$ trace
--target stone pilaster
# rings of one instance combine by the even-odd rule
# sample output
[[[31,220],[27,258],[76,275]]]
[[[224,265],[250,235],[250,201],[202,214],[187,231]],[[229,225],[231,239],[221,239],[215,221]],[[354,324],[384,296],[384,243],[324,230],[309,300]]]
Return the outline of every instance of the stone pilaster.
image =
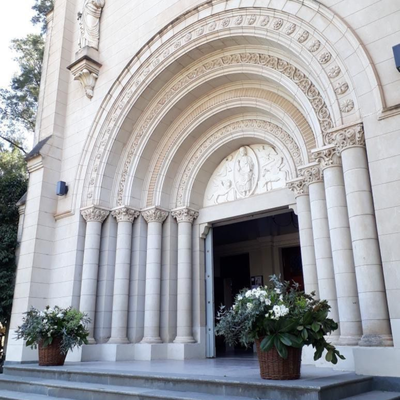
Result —
[[[127,337],[128,321],[129,287],[130,278],[131,260],[132,232],[132,225],[134,221],[139,215],[139,211],[129,207],[123,206],[113,210],[112,215],[118,222],[116,254],[113,298],[111,339],[107,343],[121,344],[129,342]]]
[[[144,337],[140,343],[161,343],[160,332],[160,311],[161,289],[161,254],[162,232],[162,225],[168,215],[168,212],[158,207],[152,207],[142,211],[142,215],[148,224],[147,241],[146,270],[146,283],[145,306]]]
[[[359,345],[372,346],[383,346],[392,345],[392,341],[383,274],[372,195],[367,157],[366,153],[363,123],[359,123],[329,132],[326,138],[327,142],[334,144],[341,156],[343,165],[344,180],[355,266],[362,321],[363,335]]]
[[[91,321],[88,327],[89,331],[88,343],[95,343],[94,336],[94,322],[95,316],[97,288],[99,261],[101,234],[101,228],[102,224],[109,215],[109,211],[96,206],[91,206],[81,210],[81,214],[86,221],[86,228],[84,254],[82,273],[81,293],[80,302],[80,310],[88,314]]]
[[[340,334],[339,344],[348,345],[356,345],[360,339],[362,334],[361,320],[353,254],[343,175],[340,156],[335,145],[329,145],[312,152],[314,158],[320,165],[324,175],[324,180],[332,253],[339,313],[340,330]]]
[[[194,343],[192,328],[192,226],[193,222],[200,214],[196,211],[186,207],[173,210],[171,215],[178,221],[178,270],[177,293],[177,336],[173,343]]]
[[[308,186],[310,199],[310,205],[314,242],[318,280],[319,294],[322,299],[326,299],[329,303],[331,307],[330,315],[335,321],[339,321],[336,289],[330,237],[325,193],[323,179],[323,173],[318,163],[311,163],[299,168],[299,172]],[[338,332],[334,332],[332,339],[338,336]]]

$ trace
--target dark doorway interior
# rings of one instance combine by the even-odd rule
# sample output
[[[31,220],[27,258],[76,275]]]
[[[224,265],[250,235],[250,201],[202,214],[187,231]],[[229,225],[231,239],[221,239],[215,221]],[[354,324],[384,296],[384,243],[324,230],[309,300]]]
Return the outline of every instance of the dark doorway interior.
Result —
[[[304,283],[302,266],[301,255],[301,250],[299,245],[294,247],[287,247],[281,249],[281,254],[283,269],[284,280],[289,281],[293,281],[299,284],[301,290],[304,290]]]
[[[219,276],[215,276],[214,281],[214,286],[216,313],[221,305],[225,305],[226,308],[230,308],[233,304],[235,296],[245,287],[249,287],[250,283],[250,264],[249,253],[233,255],[220,258],[220,267]],[[216,344],[217,356],[242,354],[243,353],[248,352],[252,353],[252,349],[246,349],[239,345],[232,348],[226,345],[222,336],[216,336]]]

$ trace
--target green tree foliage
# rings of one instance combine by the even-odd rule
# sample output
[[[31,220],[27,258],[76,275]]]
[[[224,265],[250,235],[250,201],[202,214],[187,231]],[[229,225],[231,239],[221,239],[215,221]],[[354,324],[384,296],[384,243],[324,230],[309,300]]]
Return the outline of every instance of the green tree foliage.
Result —
[[[27,177],[25,167],[25,162],[19,150],[15,149],[12,151],[1,151],[0,154],[0,250],[0,323],[5,326],[8,325],[11,312],[14,285],[15,265],[15,253],[17,245],[17,234],[19,214],[16,204],[26,191],[27,187]]]
[[[42,33],[45,33],[47,28],[46,17],[47,13],[53,9],[54,4],[54,0],[35,0],[35,5],[31,8],[35,11],[35,15],[31,20],[34,25],[38,24],[42,25]]]

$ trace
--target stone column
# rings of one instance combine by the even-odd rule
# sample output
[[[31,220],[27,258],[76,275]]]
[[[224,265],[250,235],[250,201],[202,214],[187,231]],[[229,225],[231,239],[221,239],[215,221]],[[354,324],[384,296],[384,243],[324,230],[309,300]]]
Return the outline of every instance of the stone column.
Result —
[[[144,337],[140,343],[161,343],[160,332],[160,310],[161,288],[161,254],[162,232],[162,225],[168,215],[168,212],[157,207],[152,207],[142,211],[142,215],[148,224],[147,241],[146,270],[146,283],[145,306]]]
[[[173,211],[172,216],[178,221],[178,265],[177,298],[177,335],[173,343],[194,343],[192,327],[192,224],[199,214],[197,211],[187,208],[181,208]]]
[[[111,333],[111,337],[107,343],[118,344],[129,343],[127,336],[128,320],[129,286],[130,279],[131,259],[132,231],[132,224],[135,218],[139,217],[139,211],[125,206],[116,209],[112,211],[112,216],[116,218],[118,224],[117,239],[114,284]]]
[[[317,297],[319,297],[318,280],[315,253],[311,214],[309,194],[307,184],[306,186],[303,178],[300,178],[287,182],[287,187],[294,192],[296,200],[297,212],[299,224],[299,231],[301,250],[304,284],[306,293],[315,292]]]
[[[318,163],[312,163],[299,168],[299,172],[308,186],[310,199],[310,204],[317,269],[319,293],[321,299],[328,301],[331,307],[330,317],[339,323],[339,317],[332,254],[331,243],[329,231],[325,192],[322,173]],[[339,331],[335,331],[331,337],[333,340],[337,341],[339,337]]]
[[[331,144],[335,144],[342,157],[344,179],[355,265],[363,330],[363,336],[359,344],[365,346],[386,346],[393,345],[391,333],[381,259],[376,224],[365,144],[363,124],[356,124],[337,131],[331,132],[326,136],[326,141]]]
[[[99,262],[101,235],[101,230],[102,224],[109,214],[109,211],[95,206],[91,206],[80,211],[87,224],[86,228],[82,276],[81,286],[80,307],[80,311],[87,313],[91,321],[88,327],[89,333],[88,339],[90,344],[95,344],[94,333],[94,325],[98,277]]]
[[[362,328],[356,277],[351,238],[344,183],[343,172],[340,158],[337,153],[335,146],[330,145],[313,151],[313,157],[320,165],[323,171],[331,242],[339,314],[340,324],[340,338],[338,344],[345,345],[357,345],[362,335]]]

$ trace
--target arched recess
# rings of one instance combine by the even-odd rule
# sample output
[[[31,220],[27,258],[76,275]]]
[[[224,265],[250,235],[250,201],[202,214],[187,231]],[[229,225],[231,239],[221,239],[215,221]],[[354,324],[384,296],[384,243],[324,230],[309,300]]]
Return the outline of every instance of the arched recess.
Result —
[[[175,21],[172,30],[172,25],[164,29],[143,48],[121,74],[118,80],[111,89],[101,108],[88,138],[83,155],[78,181],[85,185],[77,191],[83,194],[82,205],[99,201],[99,192],[104,171],[112,152],[111,148],[116,141],[129,112],[151,83],[162,76],[166,78],[179,63],[181,70],[193,60],[190,56],[200,49],[204,52],[211,52],[207,47],[211,43],[212,50],[227,47],[222,39],[238,44],[238,37],[249,43],[278,48],[286,53],[291,60],[308,67],[304,76],[317,83],[314,87],[324,87],[330,94],[335,93],[334,100],[327,104],[328,114],[334,116],[333,125],[338,125],[359,118],[360,110],[357,99],[357,82],[353,79],[359,72],[360,66],[368,69],[368,78],[377,108],[381,109],[383,105],[378,82],[364,50],[352,33],[330,10],[310,0],[302,2],[288,0],[283,10],[272,6],[268,8],[249,8],[237,6],[236,1],[216,2],[207,2]],[[350,63],[346,63],[350,52],[355,54],[358,58]],[[336,49],[335,45],[339,36],[342,41],[341,46]],[[319,69],[320,74],[314,73]]]

